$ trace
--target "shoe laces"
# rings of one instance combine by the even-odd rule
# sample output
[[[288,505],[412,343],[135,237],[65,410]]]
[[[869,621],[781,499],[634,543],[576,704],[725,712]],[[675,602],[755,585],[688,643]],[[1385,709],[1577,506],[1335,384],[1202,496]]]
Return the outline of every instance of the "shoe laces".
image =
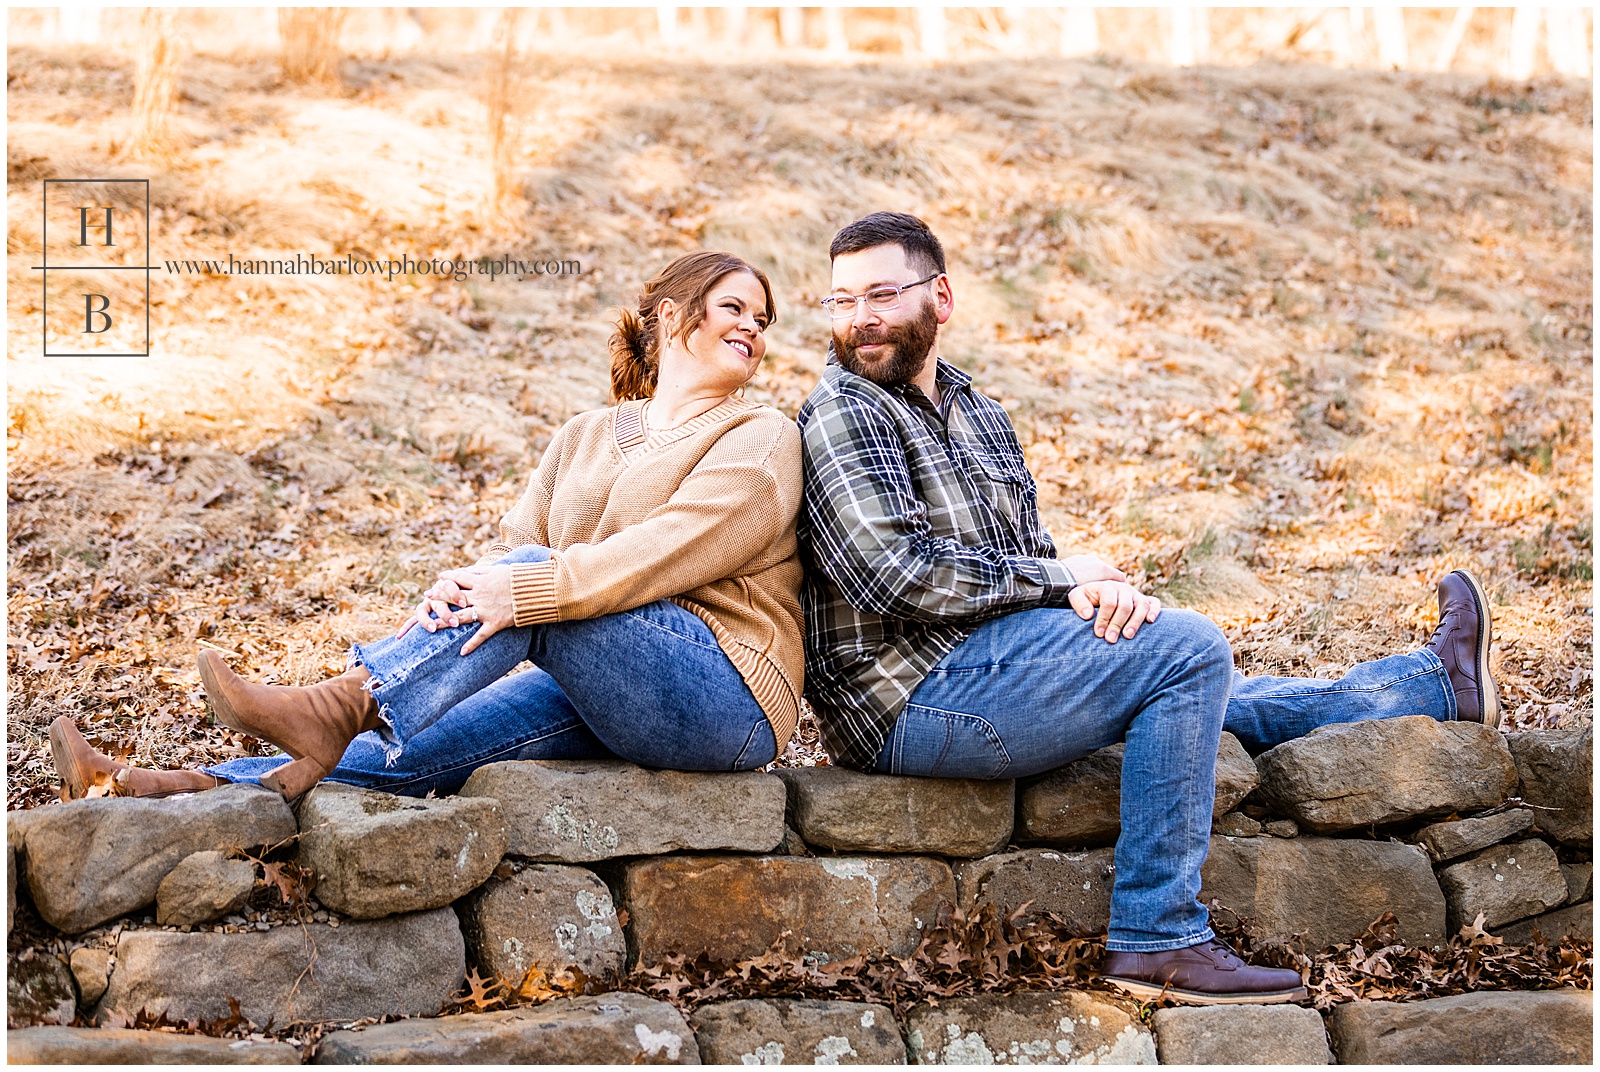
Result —
[[[1456,625],[1457,612],[1453,610],[1442,615],[1439,622],[1425,646],[1431,647],[1445,633]]]

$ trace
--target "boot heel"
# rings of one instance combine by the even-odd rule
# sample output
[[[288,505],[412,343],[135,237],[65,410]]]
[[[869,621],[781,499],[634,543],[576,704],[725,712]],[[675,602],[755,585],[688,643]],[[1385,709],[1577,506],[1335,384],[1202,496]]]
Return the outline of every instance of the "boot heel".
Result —
[[[263,786],[276,792],[293,805],[328,774],[329,770],[310,757],[302,757],[279,767],[261,776],[260,781]]]

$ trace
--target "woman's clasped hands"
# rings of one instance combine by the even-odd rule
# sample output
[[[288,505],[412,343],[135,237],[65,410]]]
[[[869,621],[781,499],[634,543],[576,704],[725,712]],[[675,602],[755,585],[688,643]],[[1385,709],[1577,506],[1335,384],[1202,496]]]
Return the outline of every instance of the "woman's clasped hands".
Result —
[[[460,655],[466,655],[491,636],[516,622],[510,567],[487,566],[444,571],[426,592],[411,616],[402,624],[395,637],[402,637],[416,625],[434,633],[440,628],[476,622],[481,626],[462,648]]]

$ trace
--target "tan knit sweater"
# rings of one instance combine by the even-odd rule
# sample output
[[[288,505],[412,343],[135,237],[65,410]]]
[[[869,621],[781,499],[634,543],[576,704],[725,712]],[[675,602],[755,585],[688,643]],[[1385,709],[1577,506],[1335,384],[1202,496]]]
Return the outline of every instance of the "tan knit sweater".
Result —
[[[640,400],[580,414],[561,427],[549,444],[520,501],[501,521],[501,537],[477,564],[488,565],[520,544],[539,543],[555,552],[548,562],[511,564],[517,626],[596,617],[668,598],[704,620],[768,717],[781,754],[797,724],[803,679],[803,620],[799,600],[801,573],[794,527],[801,500],[801,441],[795,424],[772,407],[731,398],[676,429],[648,434]]]

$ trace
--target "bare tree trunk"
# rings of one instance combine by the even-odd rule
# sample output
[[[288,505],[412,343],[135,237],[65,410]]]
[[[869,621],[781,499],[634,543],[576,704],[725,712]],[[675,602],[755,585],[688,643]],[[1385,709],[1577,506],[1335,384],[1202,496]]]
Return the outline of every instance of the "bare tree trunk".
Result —
[[[515,151],[518,140],[517,103],[520,98],[521,71],[516,45],[520,8],[504,8],[496,22],[486,90],[487,115],[493,177],[491,197],[491,215],[509,208],[516,196],[515,167]]]
[[[1095,8],[1073,6],[1061,10],[1061,32],[1060,50],[1063,56],[1093,55],[1100,50],[1097,15]]]
[[[1511,27],[1507,63],[1504,74],[1511,79],[1521,80],[1531,78],[1534,72],[1541,12],[1536,6],[1520,5],[1514,9]]]
[[[1583,10],[1576,8],[1547,8],[1545,14],[1547,33],[1546,43],[1552,64],[1560,74],[1582,78],[1590,75],[1590,58],[1589,35]]]
[[[1364,62],[1368,53],[1366,30],[1365,9],[1360,7],[1347,7],[1345,11],[1347,22],[1351,53],[1351,64],[1357,64]]]
[[[1336,9],[1327,10],[1321,24],[1330,50],[1334,54],[1337,64],[1343,67],[1349,67],[1353,61],[1354,50],[1348,9]]]
[[[827,52],[831,55],[842,56],[848,54],[849,46],[844,24],[842,9],[835,4],[823,8]]]
[[[678,7],[669,5],[657,5],[658,31],[663,47],[669,50],[675,50],[679,44],[678,19]]]
[[[779,8],[779,27],[781,44],[786,47],[794,48],[803,47],[805,34],[804,29],[804,8],[787,6]]]
[[[920,50],[926,56],[933,59],[944,59],[948,57],[947,25],[944,7],[930,3],[921,3],[916,10]]]
[[[61,39],[70,43],[85,44],[97,43],[100,39],[102,7],[93,7],[64,7],[59,9],[58,30]]]
[[[687,33],[681,34],[681,39],[686,43],[703,43],[709,40],[710,32],[709,28],[708,9],[702,6],[692,6],[684,9],[687,13],[688,24]]]
[[[743,45],[747,35],[747,9],[743,7],[731,7],[723,9],[724,27],[724,38],[733,45]]]
[[[1171,30],[1169,43],[1171,62],[1176,66],[1189,67],[1203,61],[1209,48],[1209,22],[1206,8],[1179,7],[1171,8]]]
[[[278,12],[282,74],[287,81],[299,84],[337,84],[339,76],[339,39],[347,14],[345,10],[338,8],[280,8]]]
[[[393,55],[407,55],[413,53],[425,38],[425,33],[413,10],[403,8],[399,9],[389,9],[384,13],[388,32],[388,52]]]
[[[1386,68],[1404,68],[1408,62],[1408,49],[1401,9],[1394,7],[1380,7],[1371,10],[1377,37],[1380,63]]]
[[[1457,51],[1476,8],[1468,6],[1457,9],[1450,26],[1441,44],[1433,65],[1433,70],[1440,72],[1448,71],[1452,64]]]
[[[1012,55],[1021,55],[1031,51],[1023,23],[1026,16],[1026,9],[1018,5],[1009,5],[1002,8],[1005,21],[1005,33],[1003,39],[1003,48],[1006,53]]]
[[[176,149],[170,128],[170,118],[175,104],[177,76],[183,49],[176,30],[174,9],[148,7],[141,16],[140,40],[132,109],[132,126],[126,152],[131,156],[160,160],[169,159]]]

